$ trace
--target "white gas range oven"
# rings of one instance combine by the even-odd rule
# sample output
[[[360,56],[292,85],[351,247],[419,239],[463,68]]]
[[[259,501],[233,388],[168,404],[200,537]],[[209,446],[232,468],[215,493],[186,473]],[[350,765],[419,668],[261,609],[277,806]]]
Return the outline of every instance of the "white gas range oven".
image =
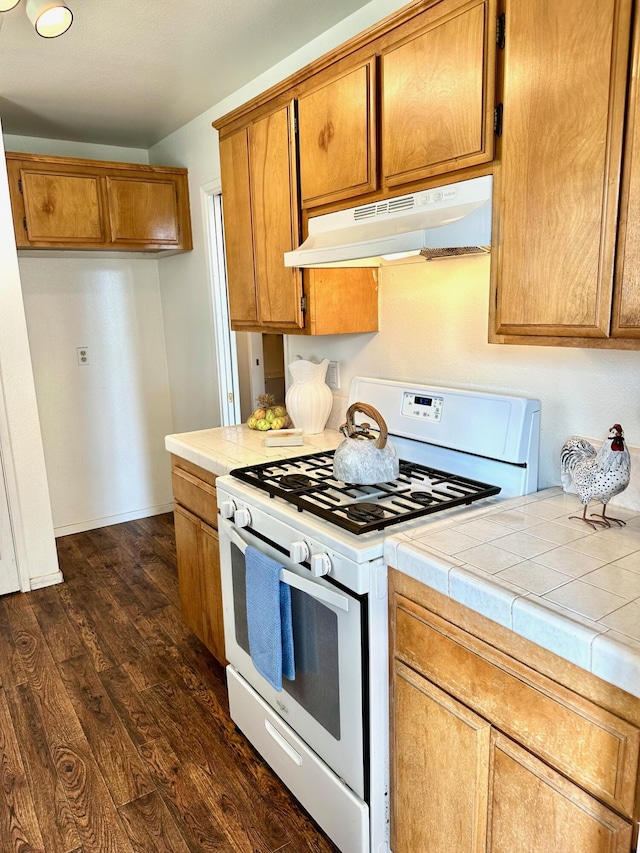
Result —
[[[217,480],[221,566],[230,712],[235,723],[343,853],[385,853],[389,852],[387,570],[383,560],[383,542],[390,531],[412,533],[431,519],[470,511],[468,507],[536,491],[540,408],[538,400],[356,377],[351,384],[349,402],[366,402],[382,413],[401,461],[398,479],[373,486],[356,486],[333,480],[332,452],[322,452],[240,468]],[[254,666],[249,649],[245,552],[249,545],[281,564],[280,582],[290,586],[295,678],[282,678],[282,690],[275,689]]]

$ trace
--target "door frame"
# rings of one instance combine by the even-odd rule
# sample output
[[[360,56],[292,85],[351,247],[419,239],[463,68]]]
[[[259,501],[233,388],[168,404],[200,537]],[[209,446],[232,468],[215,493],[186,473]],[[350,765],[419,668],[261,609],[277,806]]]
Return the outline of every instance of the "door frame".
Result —
[[[240,398],[236,335],[231,329],[230,324],[223,231],[221,181],[217,179],[201,185],[200,192],[207,261],[207,268],[212,298],[211,305],[215,356],[218,370],[220,415],[221,427],[241,423]]]
[[[23,571],[19,560],[14,519],[11,510],[13,501],[17,501],[17,494],[11,461],[8,426],[2,383],[0,375],[0,572],[9,572],[10,576],[7,588],[3,588],[0,580],[1,594],[22,590],[28,590],[30,586],[28,576]]]

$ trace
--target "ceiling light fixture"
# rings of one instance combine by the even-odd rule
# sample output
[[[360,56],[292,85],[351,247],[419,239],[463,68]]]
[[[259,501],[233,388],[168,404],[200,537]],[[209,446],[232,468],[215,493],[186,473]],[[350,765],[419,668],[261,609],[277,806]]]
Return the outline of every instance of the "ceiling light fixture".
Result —
[[[73,12],[60,0],[26,0],[26,12],[37,33],[44,38],[54,38],[61,35],[67,31],[73,22]],[[8,12],[17,6],[20,0],[0,0],[0,13]],[[0,25],[4,19],[0,18]]]
[[[53,38],[61,35],[68,30],[73,21],[73,14],[68,7],[54,0],[26,0],[26,12],[37,33],[44,38]]]

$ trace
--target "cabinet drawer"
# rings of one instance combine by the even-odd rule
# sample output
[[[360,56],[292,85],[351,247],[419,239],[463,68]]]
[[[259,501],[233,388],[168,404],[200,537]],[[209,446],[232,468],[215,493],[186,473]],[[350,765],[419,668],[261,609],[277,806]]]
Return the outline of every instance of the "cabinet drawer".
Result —
[[[457,698],[526,748],[625,815],[633,815],[640,737],[637,728],[503,654],[490,646],[401,596],[397,596],[396,625],[396,657]]]
[[[217,516],[218,512],[215,487],[199,479],[183,469],[174,466],[172,470],[172,487],[175,501],[195,514],[213,527],[217,529]]]

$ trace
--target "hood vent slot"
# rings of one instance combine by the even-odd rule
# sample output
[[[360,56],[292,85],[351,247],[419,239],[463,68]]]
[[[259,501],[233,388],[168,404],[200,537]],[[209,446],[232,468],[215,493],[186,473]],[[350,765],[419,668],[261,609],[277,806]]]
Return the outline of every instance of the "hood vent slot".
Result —
[[[415,206],[415,200],[414,196],[405,196],[403,197],[395,198],[385,201],[354,208],[354,221],[359,221],[402,211],[411,211]]]

